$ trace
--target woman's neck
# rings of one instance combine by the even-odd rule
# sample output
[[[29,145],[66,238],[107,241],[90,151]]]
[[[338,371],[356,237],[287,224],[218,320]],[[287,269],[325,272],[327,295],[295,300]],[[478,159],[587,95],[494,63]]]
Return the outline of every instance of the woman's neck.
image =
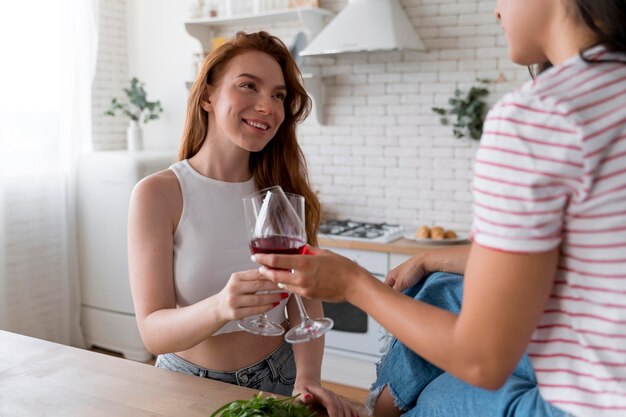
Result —
[[[551,63],[556,66],[560,65],[570,58],[578,54],[583,50],[597,43],[597,37],[593,31],[579,18],[573,17],[571,11],[565,16],[560,16],[559,21],[552,25],[552,29],[545,49],[546,55]]]
[[[205,176],[214,179],[226,182],[244,182],[249,180],[252,176],[249,167],[249,152],[245,151],[240,148],[225,146],[218,146],[211,140],[207,138],[199,151],[189,160],[191,165],[196,171]]]

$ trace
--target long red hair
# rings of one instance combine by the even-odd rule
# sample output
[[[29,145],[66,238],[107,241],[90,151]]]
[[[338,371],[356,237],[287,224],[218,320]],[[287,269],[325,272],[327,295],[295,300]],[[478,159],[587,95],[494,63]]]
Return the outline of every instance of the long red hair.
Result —
[[[249,164],[257,189],[261,189],[280,184],[284,191],[305,196],[306,205],[306,226],[309,245],[317,245],[317,234],[321,216],[319,200],[309,184],[307,165],[296,136],[297,125],[307,117],[311,108],[311,101],[303,85],[301,74],[289,51],[282,41],[266,32],[261,31],[253,33],[238,32],[233,38],[223,44],[206,57],[189,94],[186,120],[178,155],[179,160],[189,159],[199,151],[206,139],[208,126],[208,113],[202,108],[201,103],[206,100],[207,88],[209,84],[213,85],[227,63],[234,57],[246,51],[254,50],[266,53],[276,60],[282,70],[287,92],[284,102],[285,118],[274,137],[263,150],[250,154]]]

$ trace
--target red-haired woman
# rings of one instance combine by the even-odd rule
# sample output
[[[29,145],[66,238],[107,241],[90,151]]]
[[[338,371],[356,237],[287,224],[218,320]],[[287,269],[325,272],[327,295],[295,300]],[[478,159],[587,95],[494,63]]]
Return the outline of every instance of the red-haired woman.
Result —
[[[306,224],[309,244],[315,245],[320,219],[320,204],[308,182],[306,164],[296,138],[296,126],[309,114],[310,100],[302,84],[300,73],[288,50],[280,40],[264,32],[245,34],[241,32],[207,57],[191,90],[178,163],[139,182],[132,195],[129,218],[129,259],[131,286],[139,329],[147,349],[158,356],[156,366],[283,395],[301,393],[303,402],[323,404],[331,417],[355,416],[356,412],[344,401],[319,385],[324,338],[291,347],[280,337],[265,337],[241,331],[236,321],[265,311],[272,321],[289,326],[285,314],[285,306],[292,325],[298,325],[297,307],[284,292],[262,293],[279,288],[260,277],[257,266],[251,262],[245,228],[242,198],[262,188],[279,185],[287,192],[303,195],[306,200]],[[306,307],[312,316],[323,316],[320,301],[305,300]]]

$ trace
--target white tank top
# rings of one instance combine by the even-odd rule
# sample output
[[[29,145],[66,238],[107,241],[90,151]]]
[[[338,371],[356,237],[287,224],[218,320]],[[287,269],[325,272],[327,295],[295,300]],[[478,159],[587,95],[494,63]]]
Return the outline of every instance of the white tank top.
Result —
[[[174,280],[178,307],[188,306],[216,294],[223,289],[233,272],[255,269],[259,266],[251,261],[245,222],[242,198],[255,192],[254,179],[241,183],[224,182],[203,176],[192,168],[187,159],[169,167],[177,177],[180,184],[183,201],[183,210],[174,237]],[[287,300],[282,300],[281,304],[267,313],[270,320],[281,324],[285,319],[284,308]],[[231,321],[218,330],[214,335],[236,331],[240,331],[236,322]]]

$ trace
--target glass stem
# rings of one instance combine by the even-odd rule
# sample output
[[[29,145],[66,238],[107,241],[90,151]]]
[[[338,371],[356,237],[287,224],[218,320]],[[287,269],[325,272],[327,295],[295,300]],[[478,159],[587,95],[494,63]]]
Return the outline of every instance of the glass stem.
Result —
[[[295,300],[299,310],[301,321],[303,323],[309,320],[311,320],[310,319],[307,313],[303,304],[303,302],[300,296],[296,294],[294,294]]]

